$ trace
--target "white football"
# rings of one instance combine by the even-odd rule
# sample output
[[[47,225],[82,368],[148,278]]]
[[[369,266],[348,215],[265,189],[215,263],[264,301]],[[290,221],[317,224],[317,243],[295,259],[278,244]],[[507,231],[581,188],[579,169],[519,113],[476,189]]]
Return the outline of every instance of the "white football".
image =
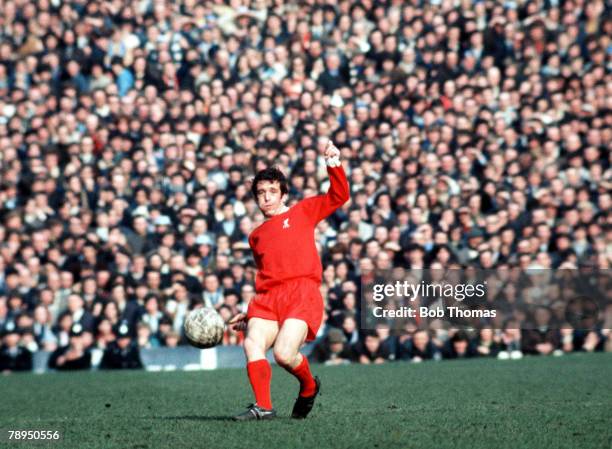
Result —
[[[210,348],[216,346],[222,342],[225,324],[222,318],[215,309],[203,307],[195,309],[189,312],[184,323],[184,329],[185,335],[190,344],[199,348]]]

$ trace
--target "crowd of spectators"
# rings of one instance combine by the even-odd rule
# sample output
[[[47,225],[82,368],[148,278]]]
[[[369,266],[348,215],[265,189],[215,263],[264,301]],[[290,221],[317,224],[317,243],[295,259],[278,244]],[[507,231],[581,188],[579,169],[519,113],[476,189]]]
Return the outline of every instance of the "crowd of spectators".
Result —
[[[143,348],[183,344],[182,323],[188,310],[203,304],[216,307],[225,318],[244,309],[253,295],[254,266],[248,247],[247,234],[264,220],[249,192],[249,181],[257,170],[275,163],[289,176],[291,202],[327,190],[322,151],[329,137],[339,146],[350,183],[352,200],[317,229],[317,240],[324,261],[323,290],[328,314],[363,356],[387,337],[358,329],[359,275],[365,270],[388,267],[473,266],[488,269],[507,267],[558,269],[585,266],[608,270],[612,259],[610,144],[612,140],[612,15],[604,0],[533,0],[329,1],[241,0],[113,1],[0,0],[0,328],[5,335],[3,353],[67,350],[76,323],[88,346],[105,349],[117,339],[120,326],[127,326],[134,345]],[[402,359],[438,337],[420,330],[396,336],[397,348],[387,351]],[[606,343],[607,332],[600,321],[596,330],[599,348]],[[240,344],[241,335],[227,332],[224,344]],[[332,327],[329,319],[321,337]]]

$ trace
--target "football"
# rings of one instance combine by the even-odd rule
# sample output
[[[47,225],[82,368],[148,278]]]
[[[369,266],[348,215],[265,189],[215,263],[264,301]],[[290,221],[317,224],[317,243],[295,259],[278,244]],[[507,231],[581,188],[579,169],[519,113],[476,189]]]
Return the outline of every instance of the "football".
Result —
[[[225,324],[222,318],[216,310],[212,308],[208,308],[204,307],[193,310],[188,314],[185,320],[184,327],[185,336],[191,345],[200,348],[210,348],[216,346],[222,342]]]

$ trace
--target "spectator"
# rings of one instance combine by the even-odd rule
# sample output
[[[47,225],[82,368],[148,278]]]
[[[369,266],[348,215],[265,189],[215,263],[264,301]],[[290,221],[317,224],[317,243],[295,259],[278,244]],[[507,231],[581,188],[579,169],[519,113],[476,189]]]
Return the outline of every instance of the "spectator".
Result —
[[[91,368],[91,355],[90,348],[85,345],[83,328],[80,324],[76,323],[71,326],[69,341],[67,345],[60,347],[51,354],[48,363],[49,368],[60,371],[75,370],[83,370]]]
[[[326,93],[332,93],[346,85],[346,79],[341,69],[341,60],[339,55],[332,52],[325,57],[325,69],[319,76],[317,81]]]
[[[399,348],[399,344],[397,336],[391,334],[390,328],[388,324],[378,324],[376,327],[376,331],[378,338],[379,336],[381,346],[385,352],[389,354],[389,360],[395,360],[397,356]]]
[[[522,340],[522,351],[527,354],[542,355],[550,355],[554,352],[560,349],[560,332],[552,327],[551,319],[552,317],[550,310],[545,307],[538,307],[534,312],[533,320],[531,326],[523,331]]]
[[[95,345],[98,349],[105,350],[115,341],[116,337],[113,331],[113,327],[111,323],[108,319],[104,318],[105,319],[100,320],[97,326],[97,333],[95,339]]]
[[[389,360],[391,354],[389,353],[388,349],[381,345],[380,337],[373,331],[371,331],[366,333],[363,341],[359,341],[353,345],[353,357],[355,361],[361,364],[381,364]]]
[[[342,321],[342,330],[349,345],[353,345],[359,341],[359,332],[358,330],[355,316],[350,314],[345,314],[345,315]]]
[[[520,323],[515,320],[510,320],[504,324],[504,328],[502,332],[501,349],[497,357],[505,360],[510,358],[515,359],[519,359],[523,357],[522,346],[521,342],[522,336],[521,334]]]
[[[399,359],[414,362],[421,362],[425,360],[438,360],[440,356],[439,350],[433,342],[431,341],[429,333],[425,330],[420,329],[415,331],[412,335],[412,338],[404,341],[399,349]]]
[[[244,337],[244,332],[232,329],[228,326],[225,330],[223,336],[223,345],[239,345],[243,343]],[[219,313],[225,322],[229,321],[236,313],[229,305],[225,304],[218,309]]]
[[[176,332],[174,330],[170,330],[167,332],[162,334],[164,339],[164,346],[168,347],[169,348],[175,348],[178,346],[180,339],[180,335]]]
[[[217,307],[223,304],[223,292],[220,286],[219,280],[216,274],[210,273],[205,276],[204,283],[204,289],[203,298],[204,302],[207,307]]]
[[[122,322],[115,331],[116,339],[108,345],[104,352],[100,365],[100,369],[139,369],[143,367],[140,357],[138,344],[133,340],[127,323]]]
[[[344,333],[340,330],[335,328],[331,328],[325,337],[315,345],[309,357],[313,361],[326,364],[327,365],[337,365],[350,363],[352,355],[350,349],[347,345],[347,341]]]
[[[146,323],[140,322],[137,326],[137,341],[139,348],[143,349],[147,349],[160,346],[160,344],[156,337],[152,335],[151,331],[149,327]]]
[[[9,373],[19,371],[31,371],[33,366],[32,359],[32,353],[26,348],[19,345],[21,336],[17,328],[13,328],[13,329],[5,331],[3,337],[3,343],[0,347],[0,372],[5,373]]]
[[[443,350],[443,357],[447,359],[473,358],[479,354],[471,342],[468,334],[464,331],[457,331],[447,342]]]
[[[134,84],[134,78],[132,72],[128,68],[124,67],[121,58],[115,56],[111,61],[111,65],[113,73],[115,77],[118,93],[119,97],[124,97],[133,86]]]
[[[493,329],[489,328],[484,328],[479,330],[478,336],[474,343],[478,355],[485,357],[497,357],[500,350],[500,344],[496,335],[495,334]]]
[[[36,307],[33,314],[34,321],[33,328],[34,336],[39,347],[40,348],[47,351],[54,351],[57,347],[57,338],[52,329],[52,318],[47,308],[41,304]]]
[[[160,327],[163,319],[167,318],[165,314],[160,310],[160,306],[158,298],[154,295],[149,295],[145,301],[144,312],[141,316],[140,321],[146,324],[154,335],[160,333]]]
[[[75,294],[71,294],[67,299],[68,303],[67,309],[72,317],[72,323],[80,325],[82,329],[89,331],[93,331],[95,321],[93,317],[90,312],[85,309],[83,299],[79,295]]]

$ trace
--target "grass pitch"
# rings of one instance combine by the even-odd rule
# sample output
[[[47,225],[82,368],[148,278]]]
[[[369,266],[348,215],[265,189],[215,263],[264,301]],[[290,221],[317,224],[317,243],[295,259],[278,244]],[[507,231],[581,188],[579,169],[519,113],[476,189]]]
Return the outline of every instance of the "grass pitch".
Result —
[[[310,417],[305,422],[288,419],[297,389],[297,382],[280,368],[273,368],[273,403],[282,417],[274,421],[236,423],[228,419],[251,401],[251,392],[244,370],[221,370],[209,372],[173,372],[169,373],[113,372],[62,373],[13,375],[0,378],[0,429],[45,429],[62,431],[63,439],[57,443],[35,444],[0,442],[2,447],[139,448],[419,448],[605,448],[612,448],[612,354],[577,354],[556,358],[528,358],[518,361],[479,360],[416,364],[392,363],[382,366],[312,367],[323,381],[322,393]]]

